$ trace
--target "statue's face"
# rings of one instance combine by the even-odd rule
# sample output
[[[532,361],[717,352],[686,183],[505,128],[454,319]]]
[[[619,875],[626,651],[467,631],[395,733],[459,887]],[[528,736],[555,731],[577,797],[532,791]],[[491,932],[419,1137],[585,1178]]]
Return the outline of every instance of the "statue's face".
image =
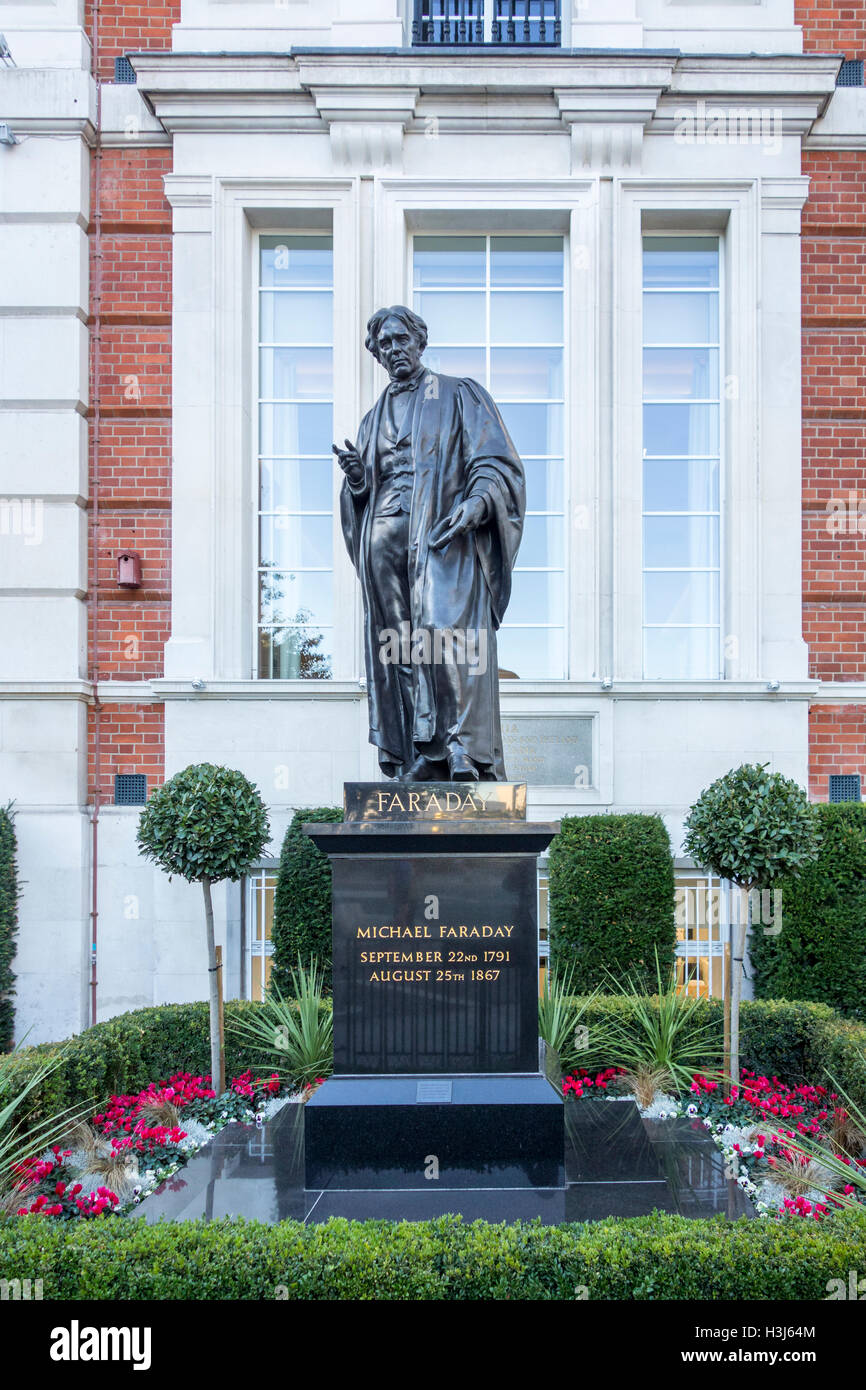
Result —
[[[413,375],[419,366],[422,352],[420,339],[410,330],[402,320],[394,316],[390,316],[383,321],[379,330],[376,342],[379,359],[388,372],[391,378],[397,380],[405,379]]]

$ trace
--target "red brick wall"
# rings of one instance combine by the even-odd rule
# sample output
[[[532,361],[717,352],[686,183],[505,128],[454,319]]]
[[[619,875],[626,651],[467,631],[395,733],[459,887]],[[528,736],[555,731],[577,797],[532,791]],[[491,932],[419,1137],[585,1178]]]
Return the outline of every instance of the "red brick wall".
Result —
[[[866,161],[859,152],[806,151],[803,158],[803,168],[812,181],[803,219],[803,339],[804,635],[810,649],[810,673],[824,680],[866,680],[866,504],[861,524],[859,501],[866,503],[866,220],[862,192]]]
[[[171,213],[161,182],[171,167],[171,149],[132,145],[128,148],[107,148],[102,153],[98,187],[102,215],[99,398],[99,519],[97,536],[98,614],[96,649],[90,651],[100,680],[143,680],[163,674],[163,647],[170,634],[171,364]],[[101,766],[100,795],[111,801],[115,772],[146,772],[149,789],[163,779],[164,706],[104,706],[100,719]],[[127,547],[140,552],[143,587],[130,591],[117,587],[117,554]],[[91,226],[91,353],[96,345],[96,239]],[[91,746],[95,722],[91,714]]]
[[[829,774],[860,774],[866,787],[866,705],[813,705],[810,712],[810,795],[815,800],[828,801]]]
[[[117,773],[144,773],[147,777],[147,794],[164,780],[164,704],[143,704],[139,705],[104,705],[100,715],[100,791],[102,800],[110,804],[114,797],[114,778]],[[89,731],[89,765],[88,794],[92,799],[95,788],[94,740],[95,718],[91,712]]]
[[[99,76],[112,81],[114,73],[114,58],[133,52],[171,48],[171,25],[180,22],[180,0],[99,0]],[[85,24],[88,34],[93,38],[93,0],[87,0],[85,11]]]
[[[866,680],[866,278],[866,207],[863,200],[866,159],[861,151],[803,151],[803,170],[812,180],[803,218],[803,486],[804,636],[810,650],[810,674],[828,681]],[[827,800],[829,773],[860,773],[866,781],[866,707],[819,705],[810,710],[810,793],[815,799]],[[866,5],[797,0],[794,17],[804,30],[804,49],[854,58],[866,56]]]
[[[859,0],[813,0],[795,0],[795,22],[803,28],[804,50],[833,54],[838,53],[852,58],[866,55],[866,6]]]

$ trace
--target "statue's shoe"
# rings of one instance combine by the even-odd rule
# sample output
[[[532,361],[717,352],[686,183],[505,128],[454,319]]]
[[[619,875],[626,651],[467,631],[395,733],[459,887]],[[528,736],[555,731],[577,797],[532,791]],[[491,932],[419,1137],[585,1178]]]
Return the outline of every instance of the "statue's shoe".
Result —
[[[479,771],[475,763],[463,752],[455,752],[449,756],[448,762],[449,766],[450,780],[460,782],[479,781]]]
[[[404,782],[411,782],[444,780],[444,764],[433,763],[420,754],[401,774],[400,780]]]

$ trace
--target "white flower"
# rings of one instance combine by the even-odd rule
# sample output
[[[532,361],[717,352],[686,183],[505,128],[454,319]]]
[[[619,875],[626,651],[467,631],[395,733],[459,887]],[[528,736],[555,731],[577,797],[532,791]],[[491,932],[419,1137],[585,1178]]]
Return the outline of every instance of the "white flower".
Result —
[[[687,1116],[692,1117],[696,1117],[698,1113],[696,1104],[689,1104],[686,1111]]]

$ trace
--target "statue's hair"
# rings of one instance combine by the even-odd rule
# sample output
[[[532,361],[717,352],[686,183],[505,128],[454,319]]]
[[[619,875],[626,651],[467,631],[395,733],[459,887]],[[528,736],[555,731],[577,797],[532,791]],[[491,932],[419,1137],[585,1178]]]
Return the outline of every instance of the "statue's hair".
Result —
[[[368,321],[365,345],[368,351],[379,361],[377,342],[380,329],[387,318],[394,317],[401,321],[407,329],[420,339],[422,353],[427,346],[428,336],[427,326],[423,319],[406,306],[397,305],[377,310]]]

